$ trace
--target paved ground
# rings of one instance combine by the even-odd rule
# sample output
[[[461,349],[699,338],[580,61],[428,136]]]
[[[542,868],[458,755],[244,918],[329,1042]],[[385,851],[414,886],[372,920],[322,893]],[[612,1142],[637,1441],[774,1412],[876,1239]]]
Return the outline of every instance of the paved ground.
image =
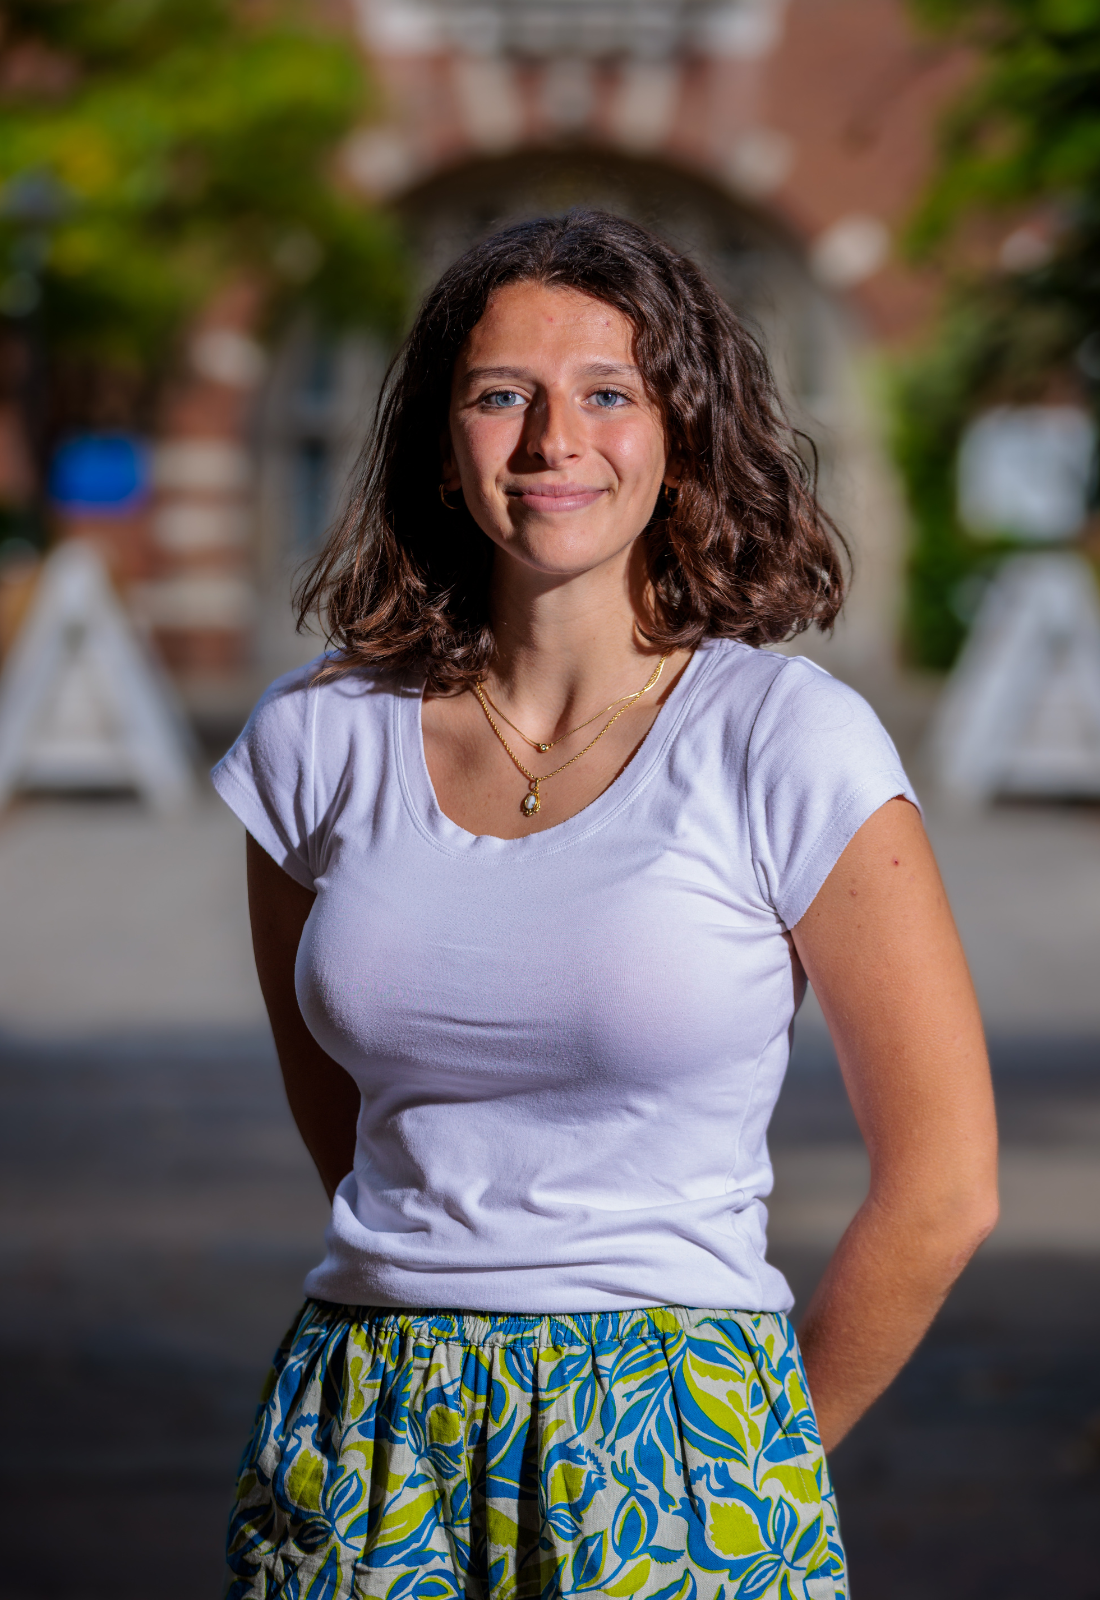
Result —
[[[0,1413],[0,1479],[8,1524],[3,1591],[9,1600],[194,1600],[218,1594],[222,1532],[234,1466],[271,1347],[296,1306],[301,1275],[315,1257],[326,1208],[282,1104],[274,1065],[261,1035],[139,1037],[95,1046],[7,1043],[0,1055],[0,1134],[4,1150],[5,1223],[0,1244],[7,1308],[0,1347],[16,1380]],[[988,1250],[968,1272],[913,1365],[834,1458],[857,1600],[1093,1600],[1099,1593],[1096,1552],[1100,1545],[1100,1253],[1076,1250]],[[804,1298],[827,1253],[808,1239],[792,1200],[806,1152],[857,1150],[831,1065],[810,1050],[793,1073],[775,1128],[781,1178],[774,1253]],[[1097,1159],[1100,1076],[1071,1046],[1054,1043],[1043,1076],[1009,1061],[999,1075],[1010,1152]],[[832,1231],[844,1222],[842,1187],[829,1167],[815,1181]]]
[[[0,1412],[0,1468],[6,1517],[3,1593],[11,1600],[198,1600],[218,1593],[221,1531],[233,1469],[269,1351],[295,1307],[302,1271],[315,1257],[326,1208],[283,1106],[248,953],[238,827],[211,802],[186,820],[160,824],[126,803],[24,805],[0,823],[0,1138],[5,1156],[0,1250],[7,1305],[0,1340],[13,1381]],[[858,1600],[1100,1600],[1100,1005],[1100,814],[1016,809],[979,819],[933,815],[930,822],[974,967],[994,1045],[1005,1140],[1005,1222],[965,1277],[913,1365],[835,1457]],[[862,1192],[866,1166],[818,1020],[809,1007],[775,1129],[774,1253],[804,1298]]]

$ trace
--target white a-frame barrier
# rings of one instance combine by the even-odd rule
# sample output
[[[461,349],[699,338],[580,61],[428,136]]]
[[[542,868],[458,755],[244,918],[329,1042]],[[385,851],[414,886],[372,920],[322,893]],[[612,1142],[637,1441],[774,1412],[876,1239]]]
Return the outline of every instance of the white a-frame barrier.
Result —
[[[999,795],[1071,799],[1100,797],[1100,603],[1093,573],[1084,559],[1068,553],[1018,556],[1006,562],[988,589],[963,653],[946,687],[932,730],[931,757],[941,788],[958,799],[979,802]]]
[[[78,790],[131,787],[163,813],[184,809],[194,797],[195,785],[186,727],[160,670],[144,650],[109,583],[101,560],[89,545],[76,541],[62,544],[46,561],[31,610],[0,674],[0,805],[18,790]]]

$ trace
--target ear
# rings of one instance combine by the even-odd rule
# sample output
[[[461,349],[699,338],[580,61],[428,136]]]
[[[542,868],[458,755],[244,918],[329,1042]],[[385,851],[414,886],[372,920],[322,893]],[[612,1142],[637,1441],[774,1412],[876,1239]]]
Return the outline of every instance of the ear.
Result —
[[[681,450],[678,444],[673,442],[669,448],[662,483],[665,488],[678,488],[684,475],[685,461]]]
[[[444,490],[448,492],[459,489],[461,485],[461,479],[454,453],[449,429],[445,429],[440,437],[441,483]]]

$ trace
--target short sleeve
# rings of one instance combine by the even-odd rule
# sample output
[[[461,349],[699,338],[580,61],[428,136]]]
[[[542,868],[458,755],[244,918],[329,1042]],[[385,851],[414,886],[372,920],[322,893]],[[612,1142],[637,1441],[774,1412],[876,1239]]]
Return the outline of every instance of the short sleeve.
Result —
[[[316,710],[319,692],[310,686],[319,662],[313,662],[275,681],[258,701],[238,739],[210,774],[216,791],[266,852],[297,882],[313,890],[316,876],[310,845],[315,833],[314,756]]]
[[[746,772],[747,805],[754,863],[761,890],[788,929],[802,918],[848,843],[866,820],[888,800],[900,796],[919,804],[891,739],[873,711],[858,693],[803,657],[786,659],[760,705],[748,744]]]

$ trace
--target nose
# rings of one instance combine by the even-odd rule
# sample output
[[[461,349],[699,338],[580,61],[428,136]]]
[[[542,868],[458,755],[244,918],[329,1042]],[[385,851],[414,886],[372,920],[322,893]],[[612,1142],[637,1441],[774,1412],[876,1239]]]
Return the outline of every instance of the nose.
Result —
[[[525,442],[530,455],[551,469],[559,468],[584,453],[580,435],[580,423],[566,395],[548,391],[543,394],[529,410]]]

